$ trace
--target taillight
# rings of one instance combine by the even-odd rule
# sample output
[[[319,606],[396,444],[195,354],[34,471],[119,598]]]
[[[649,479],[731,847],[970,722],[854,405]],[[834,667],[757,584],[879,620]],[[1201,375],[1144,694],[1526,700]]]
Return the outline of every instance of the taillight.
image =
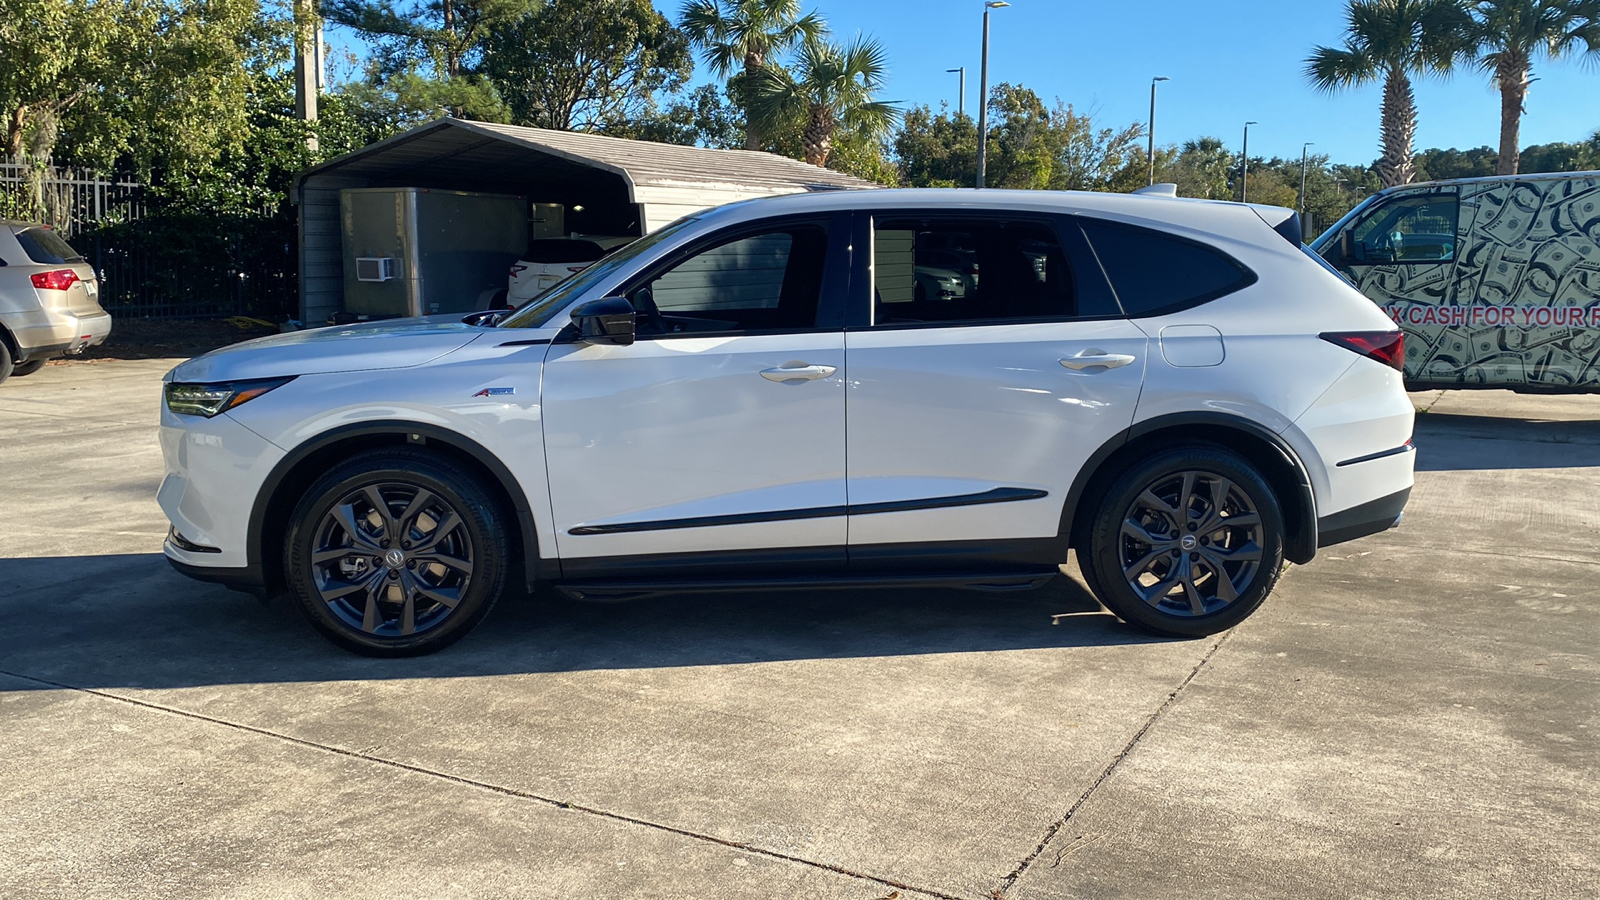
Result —
[[[1319,335],[1322,339],[1403,372],[1404,360],[1404,336],[1402,331],[1363,331],[1359,332],[1326,332]]]
[[[80,280],[78,276],[72,269],[62,269],[34,274],[30,278],[35,289],[65,291]]]

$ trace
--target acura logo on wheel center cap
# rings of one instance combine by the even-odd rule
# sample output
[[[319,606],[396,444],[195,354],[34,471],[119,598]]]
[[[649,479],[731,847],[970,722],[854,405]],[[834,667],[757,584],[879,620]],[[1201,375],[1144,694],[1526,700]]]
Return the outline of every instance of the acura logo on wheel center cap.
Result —
[[[403,566],[405,562],[405,555],[400,549],[391,549],[386,552],[384,558],[385,564],[390,568],[399,568]]]
[[[1194,550],[1198,543],[1196,536],[1192,534],[1186,534],[1181,538],[1180,543],[1184,550]]]

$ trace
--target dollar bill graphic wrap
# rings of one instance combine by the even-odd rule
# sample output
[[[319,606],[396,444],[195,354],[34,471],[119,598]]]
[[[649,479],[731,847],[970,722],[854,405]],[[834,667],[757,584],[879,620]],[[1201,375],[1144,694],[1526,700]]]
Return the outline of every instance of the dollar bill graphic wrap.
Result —
[[[1577,177],[1471,182],[1416,190],[1454,195],[1459,203],[1454,252],[1450,260],[1340,266],[1362,291],[1393,317],[1407,333],[1406,376],[1413,382],[1433,384],[1496,384],[1600,390],[1600,173]],[[1397,191],[1394,200],[1416,195],[1410,191]]]

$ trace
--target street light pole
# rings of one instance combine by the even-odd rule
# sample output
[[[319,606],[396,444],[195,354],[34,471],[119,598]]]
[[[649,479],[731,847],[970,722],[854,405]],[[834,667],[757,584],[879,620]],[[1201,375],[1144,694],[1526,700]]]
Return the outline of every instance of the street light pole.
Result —
[[[964,118],[965,77],[965,66],[956,68],[946,69],[946,73],[959,73],[958,115]]]
[[[986,0],[983,17],[981,65],[980,70],[980,91],[978,121],[978,142],[976,188],[985,188],[987,131],[986,129],[987,83],[989,46],[989,16],[991,10],[1011,6],[1003,0]]]
[[[1149,173],[1148,184],[1154,185],[1154,170],[1155,166],[1154,147],[1154,128],[1156,108],[1156,93],[1157,83],[1170,80],[1168,77],[1158,76],[1152,79],[1150,97],[1150,111],[1148,133],[1148,151]]]
[[[1248,171],[1248,134],[1250,125],[1260,124],[1254,120],[1245,122],[1244,129],[1242,159],[1241,192],[1241,202],[1248,202],[1247,195]]]
[[[1304,142],[1302,150],[1302,156],[1301,177],[1299,203],[1299,211],[1303,221],[1305,214],[1306,177],[1307,169],[1307,149],[1316,142]]]

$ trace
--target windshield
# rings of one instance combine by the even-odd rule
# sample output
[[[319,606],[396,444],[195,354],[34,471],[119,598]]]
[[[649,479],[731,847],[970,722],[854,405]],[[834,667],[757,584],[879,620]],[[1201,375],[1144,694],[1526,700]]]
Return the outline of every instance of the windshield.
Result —
[[[542,326],[574,299],[627,264],[683,229],[696,220],[691,217],[678,220],[659,230],[617,249],[591,266],[548,289],[495,326],[501,328],[533,328]]]

